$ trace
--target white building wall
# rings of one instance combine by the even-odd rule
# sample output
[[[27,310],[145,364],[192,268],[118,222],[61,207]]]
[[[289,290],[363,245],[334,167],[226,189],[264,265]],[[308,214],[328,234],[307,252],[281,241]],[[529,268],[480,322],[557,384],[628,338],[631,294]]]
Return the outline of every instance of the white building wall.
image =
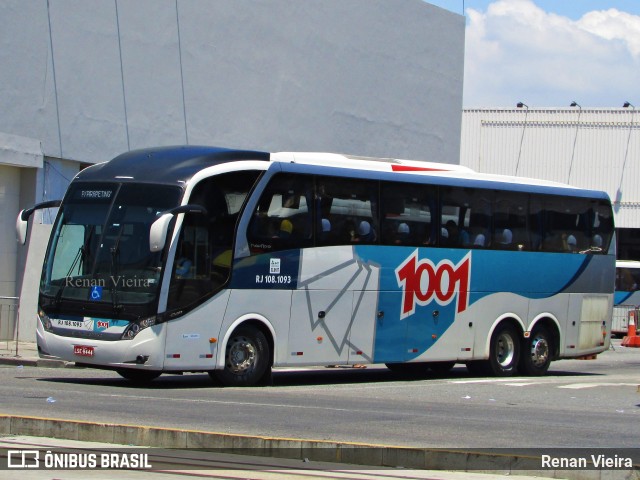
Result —
[[[43,157],[40,142],[35,139],[14,135],[10,135],[0,132],[0,296],[11,297],[16,296],[19,289],[19,277],[18,272],[22,271],[23,264],[19,263],[18,246],[16,242],[15,226],[17,214],[23,199],[22,195],[23,191],[22,184],[25,172],[34,172],[43,166]]]
[[[17,245],[15,239],[15,218],[12,214],[17,210],[19,201],[20,168],[4,165],[0,165],[0,205],[4,205],[0,210],[0,296],[7,296],[12,297],[16,295],[16,275]]]
[[[562,182],[579,187],[606,191],[615,203],[616,226],[622,228],[640,228],[640,113],[631,108],[585,109],[575,107],[560,109],[476,109],[463,111],[461,147],[461,164],[482,172],[524,176]]]
[[[271,150],[325,150],[361,155],[402,157],[454,163],[459,161],[465,18],[419,0],[325,0],[321,1],[183,0],[3,0],[0,11],[0,131],[41,139],[45,156],[88,162],[104,161],[128,149],[171,144],[203,144]]]

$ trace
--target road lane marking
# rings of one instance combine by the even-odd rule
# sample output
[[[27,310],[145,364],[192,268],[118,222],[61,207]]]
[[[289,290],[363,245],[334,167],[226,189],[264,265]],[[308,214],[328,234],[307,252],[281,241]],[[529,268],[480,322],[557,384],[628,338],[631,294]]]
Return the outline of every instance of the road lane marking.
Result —
[[[636,382],[634,383],[578,383],[566,385],[559,386],[556,388],[569,389],[582,389],[599,387],[608,386],[630,386],[635,387],[639,384]]]
[[[481,379],[459,380],[455,380],[448,382],[455,384],[467,384],[488,383],[510,383],[515,382],[526,381],[525,379],[515,378],[485,378]],[[535,383],[540,383],[539,381]]]

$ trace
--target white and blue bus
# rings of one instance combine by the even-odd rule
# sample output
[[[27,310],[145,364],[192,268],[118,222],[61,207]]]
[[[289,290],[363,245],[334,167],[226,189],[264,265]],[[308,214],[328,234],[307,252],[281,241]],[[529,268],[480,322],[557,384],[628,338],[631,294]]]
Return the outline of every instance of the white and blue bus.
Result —
[[[37,339],[40,356],[65,359],[88,367],[112,369],[130,380],[148,381],[163,373],[207,372],[228,386],[267,384],[273,367],[385,364],[392,370],[412,373],[443,372],[462,362],[472,373],[499,375],[544,375],[552,360],[592,356],[608,348],[614,292],[615,258],[613,214],[607,194],[549,182],[476,173],[463,167],[393,159],[375,159],[320,153],[274,153],[187,146],[132,151],[81,171],[71,183],[60,205],[45,257],[39,292]],[[17,224],[20,239],[24,239],[31,209],[20,213]]]
[[[636,312],[640,306],[640,261],[632,260],[616,260],[616,274],[613,317],[611,330],[612,336],[626,336],[628,329],[629,319],[631,312]]]
[[[614,305],[625,305],[637,307],[640,306],[640,261],[630,260],[616,260],[616,277],[615,290]]]

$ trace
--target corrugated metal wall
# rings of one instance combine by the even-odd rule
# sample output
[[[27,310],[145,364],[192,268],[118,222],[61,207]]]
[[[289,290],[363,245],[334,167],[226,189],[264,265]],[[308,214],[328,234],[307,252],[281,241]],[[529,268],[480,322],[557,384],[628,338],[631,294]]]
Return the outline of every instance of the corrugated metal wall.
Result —
[[[582,109],[575,107],[561,109],[529,109],[524,107],[515,109],[472,109],[463,111],[461,149],[461,165],[467,166],[480,172],[522,176],[558,181],[579,187],[606,191],[615,202],[616,216],[616,226],[622,228],[640,228],[640,112],[632,108],[592,109]]]

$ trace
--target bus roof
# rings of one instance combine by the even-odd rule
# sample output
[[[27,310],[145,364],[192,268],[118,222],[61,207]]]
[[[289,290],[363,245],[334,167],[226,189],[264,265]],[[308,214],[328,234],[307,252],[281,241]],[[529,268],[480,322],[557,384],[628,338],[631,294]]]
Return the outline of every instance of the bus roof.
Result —
[[[279,152],[271,154],[271,160],[283,162],[322,166],[374,170],[392,172],[409,172],[413,173],[426,172],[447,172],[452,171],[474,173],[472,169],[460,165],[401,159],[358,156],[319,152]]]
[[[170,184],[182,186],[197,173],[206,168],[225,163],[244,160],[256,160],[281,164],[283,170],[298,170],[291,167],[296,164],[306,171],[312,170],[318,173],[324,168],[343,169],[347,168],[360,171],[359,178],[390,178],[396,173],[407,174],[407,178],[423,183],[482,188],[496,188],[527,192],[555,193],[573,196],[609,199],[605,192],[585,190],[561,183],[521,177],[479,173],[460,165],[401,159],[365,157],[319,152],[286,152],[270,153],[262,151],[242,150],[205,146],[167,146],[136,150],[124,153],[107,162],[94,165],[79,172],[74,179],[81,181],[128,181]]]
[[[108,181],[112,180],[123,181],[147,182],[182,185],[194,175],[205,168],[224,163],[242,160],[256,160],[269,161],[269,153],[265,152],[246,150],[238,150],[214,147],[198,146],[169,146],[136,150],[124,153],[107,162],[94,165],[79,172],[75,179],[82,181]]]
[[[409,174],[414,182],[417,178],[424,177],[417,182],[444,185],[504,189],[516,191],[566,195],[580,197],[589,197],[609,200],[608,195],[602,191],[588,190],[582,189],[566,184],[552,181],[504,175],[479,173],[467,167],[458,165],[399,159],[364,157],[316,152],[281,152],[271,154],[271,160],[288,164],[294,164],[313,167],[319,167],[348,168],[362,171],[361,178],[388,178],[381,172]],[[286,170],[292,170],[291,166],[282,168]]]

